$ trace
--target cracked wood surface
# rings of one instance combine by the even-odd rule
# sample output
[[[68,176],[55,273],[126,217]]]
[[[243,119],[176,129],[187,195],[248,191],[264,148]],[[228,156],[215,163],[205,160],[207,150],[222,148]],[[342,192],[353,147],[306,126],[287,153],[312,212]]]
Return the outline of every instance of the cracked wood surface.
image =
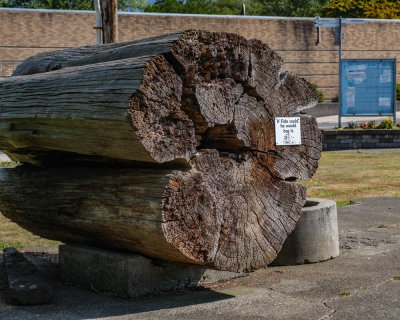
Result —
[[[281,70],[282,59],[259,40],[247,40],[235,34],[190,31],[182,33],[128,43],[73,49],[35,56],[16,70],[15,77],[0,83],[0,148],[17,160],[46,167],[70,164],[100,162],[101,166],[122,163],[127,168],[55,168],[43,169],[17,168],[1,174],[0,209],[8,217],[39,234],[64,241],[81,242],[139,252],[152,257],[232,271],[254,270],[265,266],[275,258],[287,236],[294,228],[305,200],[305,188],[294,180],[310,178],[316,170],[321,151],[321,136],[314,118],[300,113],[317,103],[316,91],[304,80]],[[274,117],[297,116],[301,118],[302,144],[297,146],[275,146]]]

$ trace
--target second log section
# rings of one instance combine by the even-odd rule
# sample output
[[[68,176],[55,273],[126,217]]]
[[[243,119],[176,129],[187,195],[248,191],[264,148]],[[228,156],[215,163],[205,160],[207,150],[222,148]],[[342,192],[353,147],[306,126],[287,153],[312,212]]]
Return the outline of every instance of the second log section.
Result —
[[[0,212],[25,228],[48,238],[136,252],[155,258],[229,271],[251,271],[268,265],[276,256],[288,235],[294,228],[306,199],[304,187],[295,180],[311,178],[317,168],[321,152],[321,135],[315,119],[301,112],[317,103],[316,90],[303,79],[282,71],[283,60],[265,44],[257,40],[247,40],[235,34],[200,31],[189,31],[132,42],[79,48],[40,54],[28,59],[17,68],[13,77],[0,82],[0,149],[24,165],[0,171]],[[275,146],[274,117],[295,117],[300,117],[302,143],[298,145]]]

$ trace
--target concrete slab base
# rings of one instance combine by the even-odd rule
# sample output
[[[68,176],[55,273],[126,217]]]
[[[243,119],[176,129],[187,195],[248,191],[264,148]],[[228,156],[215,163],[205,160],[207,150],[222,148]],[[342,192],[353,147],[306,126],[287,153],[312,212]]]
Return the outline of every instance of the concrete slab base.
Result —
[[[307,198],[307,202],[297,223],[294,231],[289,235],[276,259],[273,261],[272,265],[289,265],[309,263],[324,261],[339,256],[339,250],[338,227],[336,202],[327,199],[311,198]]]
[[[167,291],[202,284],[207,284],[216,282],[220,280],[226,280],[244,276],[248,274],[203,269],[195,267],[179,265],[163,261],[149,259],[141,255],[132,253],[125,253],[80,245],[67,244],[59,246],[59,262],[61,270],[61,276],[63,281],[78,287],[94,291],[124,297],[131,297],[157,293],[161,291]]]
[[[336,258],[320,263],[268,268],[252,272],[249,276],[212,286],[203,290],[188,290],[175,294],[167,294],[149,298],[129,299],[121,299],[66,285],[59,282],[58,263],[47,263],[55,252],[48,254],[40,248],[32,255],[29,250],[23,253],[30,259],[34,257],[39,270],[53,283],[56,293],[52,303],[31,307],[9,306],[5,298],[7,292],[0,287],[0,320],[30,319],[51,320],[67,319],[72,320],[91,319],[114,320],[203,320],[207,319],[228,320],[257,320],[262,319],[285,320],[308,320],[312,319],[341,320],[363,320],[372,319],[399,320],[400,310],[400,266],[400,197],[353,199],[360,204],[338,208],[337,212],[340,236],[341,254]],[[2,254],[0,250],[0,264],[2,264]],[[2,268],[0,268],[0,282],[2,278]],[[388,228],[377,228],[383,224]]]

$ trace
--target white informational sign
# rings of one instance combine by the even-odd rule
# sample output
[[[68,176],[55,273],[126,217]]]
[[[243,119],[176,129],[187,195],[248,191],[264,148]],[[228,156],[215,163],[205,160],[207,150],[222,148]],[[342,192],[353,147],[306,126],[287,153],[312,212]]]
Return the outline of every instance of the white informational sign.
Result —
[[[379,106],[385,107],[389,107],[392,106],[392,98],[388,97],[379,97]]]
[[[300,117],[275,117],[275,127],[276,145],[301,145],[301,132]]]
[[[379,78],[380,79],[380,83],[390,83],[392,80],[392,70],[388,69],[384,69],[382,73]]]
[[[348,66],[345,70],[345,80],[354,80],[355,82],[355,84],[361,84],[367,77],[367,65],[356,65],[352,66]]]
[[[366,78],[366,69],[362,70],[362,69],[355,70],[353,69],[348,69],[346,70],[345,71],[345,79],[348,80],[365,80]]]
[[[356,99],[356,87],[345,87],[344,90],[346,105],[348,107],[355,107]]]

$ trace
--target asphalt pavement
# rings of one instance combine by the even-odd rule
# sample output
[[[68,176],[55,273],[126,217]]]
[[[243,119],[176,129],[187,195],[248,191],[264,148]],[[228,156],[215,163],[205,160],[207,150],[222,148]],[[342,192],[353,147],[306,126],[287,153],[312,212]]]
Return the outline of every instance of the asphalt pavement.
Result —
[[[340,254],[337,258],[319,263],[294,266],[272,267],[256,271],[245,277],[222,282],[212,285],[133,299],[124,299],[75,288],[60,282],[57,265],[57,250],[42,248],[27,249],[25,255],[36,263],[42,272],[52,283],[55,289],[55,298],[50,304],[34,306],[16,306],[7,304],[5,289],[0,290],[0,320],[21,319],[61,320],[90,319],[113,319],[117,320],[134,319],[230,319],[297,319],[400,319],[400,313],[400,258],[400,198],[370,198],[356,201],[360,204],[338,208],[338,217],[340,240]]]

